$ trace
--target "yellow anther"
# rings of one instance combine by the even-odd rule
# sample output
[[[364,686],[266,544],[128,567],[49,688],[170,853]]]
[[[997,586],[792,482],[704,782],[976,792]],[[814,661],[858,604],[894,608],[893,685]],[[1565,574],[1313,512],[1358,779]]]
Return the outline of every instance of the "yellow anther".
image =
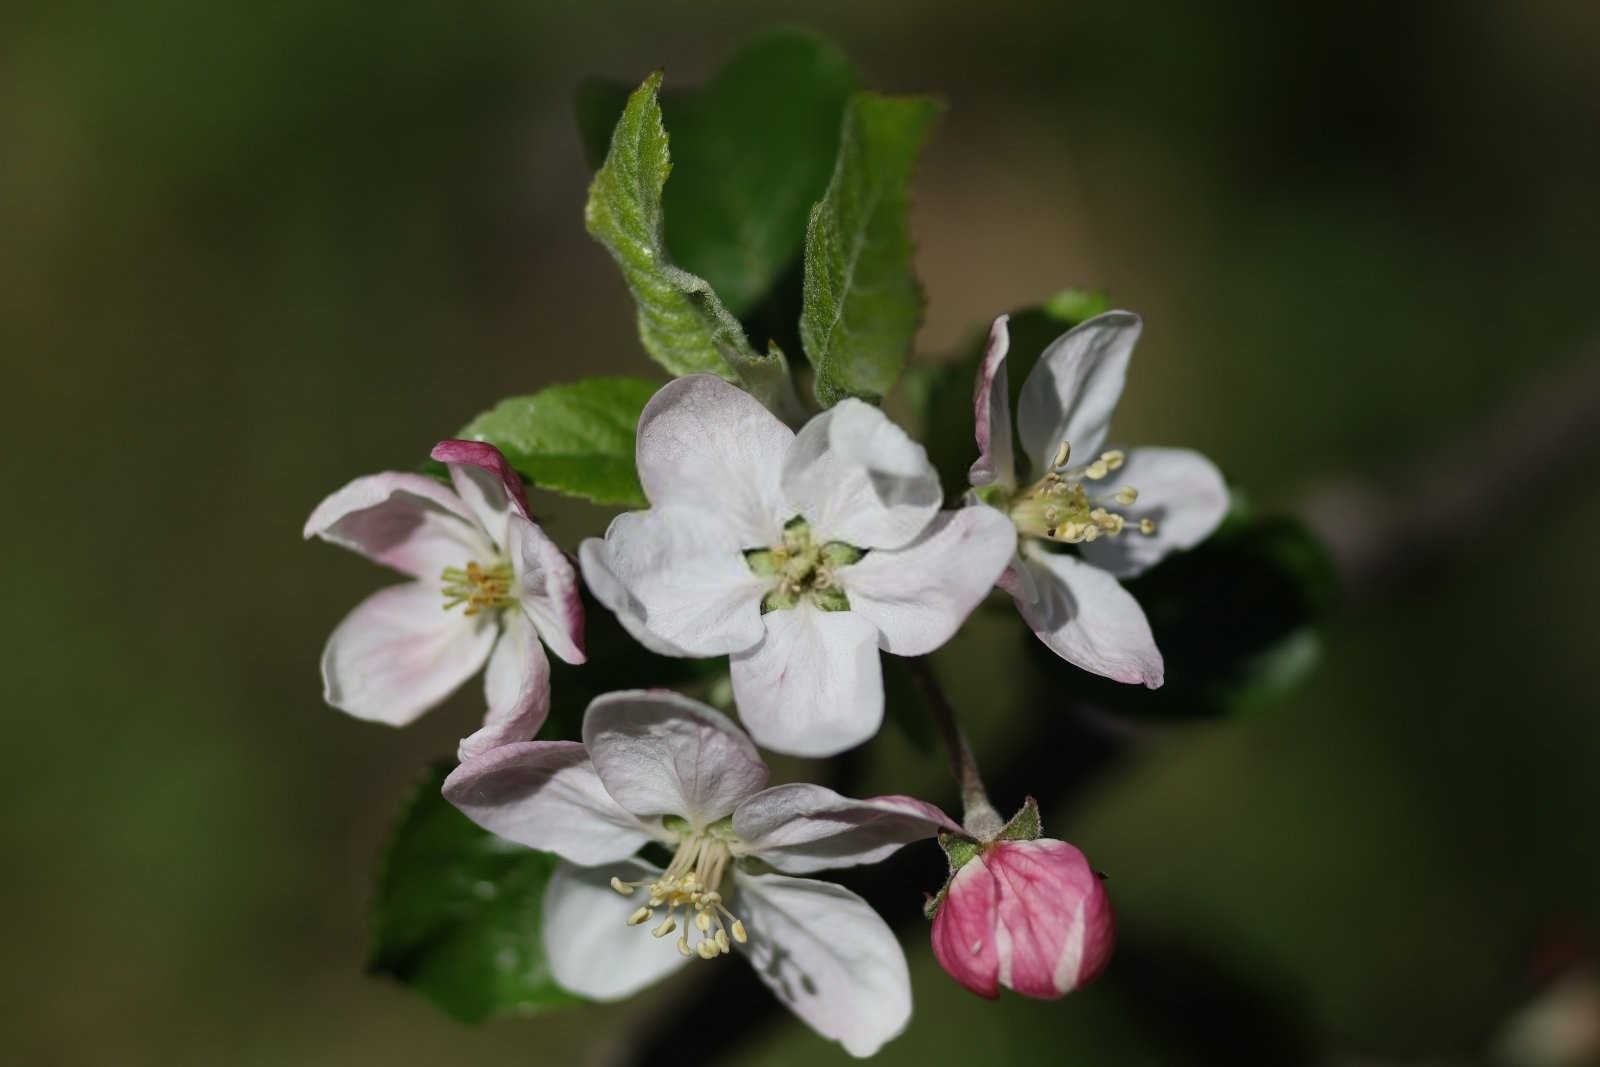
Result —
[[[1068,461],[1071,452],[1070,443],[1066,441],[1062,441],[1059,445],[1051,464],[1052,467],[1059,468],[1064,467]]]
[[[693,954],[689,946],[686,935],[681,935],[676,942],[676,946],[681,955],[685,957],[691,957]]]
[[[718,929],[715,936],[715,941],[720,951],[724,954],[730,952],[730,946],[728,933],[723,929]]]
[[[650,908],[646,907],[641,907],[631,914],[627,920],[627,924],[631,926],[637,926],[649,920],[653,914]]]
[[[1091,480],[1096,480],[1103,479],[1109,473],[1110,467],[1104,459],[1097,459],[1084,469],[1084,476]]]
[[[713,958],[719,954],[716,943],[710,939],[703,939],[697,943],[695,947],[700,957],[708,960]]]
[[[652,935],[657,938],[661,938],[666,936],[673,932],[677,927],[676,920],[670,916],[651,931]]]
[[[704,909],[696,913],[694,920],[694,924],[697,929],[703,933],[709,932],[711,925],[711,916],[709,912]]]
[[[1124,486],[1118,490],[1113,499],[1120,505],[1127,506],[1135,503],[1138,498],[1138,491],[1132,487]]]
[[[1156,532],[1157,526],[1153,519],[1145,518],[1140,520],[1139,527],[1141,534],[1148,535],[1152,535]]]
[[[1084,526],[1081,538],[1083,542],[1092,542],[1098,539],[1102,531],[1098,525],[1089,524]]]
[[[731,926],[731,932],[733,940],[742,944],[747,942],[747,934],[744,925],[741,920],[735,919]]]
[[[611,888],[623,896],[631,896],[636,887],[623,882],[619,877],[613,876],[610,881]]]
[[[1118,469],[1123,466],[1126,457],[1124,452],[1120,450],[1109,450],[1101,454],[1101,460],[1107,464],[1108,469],[1113,471]]]

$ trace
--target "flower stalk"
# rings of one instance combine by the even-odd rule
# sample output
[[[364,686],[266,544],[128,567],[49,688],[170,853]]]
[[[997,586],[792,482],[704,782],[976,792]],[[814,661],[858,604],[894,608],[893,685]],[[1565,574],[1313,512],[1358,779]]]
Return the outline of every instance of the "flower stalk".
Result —
[[[972,750],[956,719],[955,713],[939,682],[927,656],[920,656],[909,659],[912,673],[946,750],[951,771],[960,789],[963,809],[962,824],[967,833],[977,840],[985,841],[994,839],[1005,826],[1005,822],[989,800]]]

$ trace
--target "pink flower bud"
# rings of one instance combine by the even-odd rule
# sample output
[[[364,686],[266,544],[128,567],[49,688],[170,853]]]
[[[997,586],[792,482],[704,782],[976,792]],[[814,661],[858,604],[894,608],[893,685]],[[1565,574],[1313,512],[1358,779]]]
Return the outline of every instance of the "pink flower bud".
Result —
[[[1109,958],[1114,940],[1114,919],[1108,896],[1080,850],[1059,840],[1040,839],[1029,841],[994,841],[961,867],[952,880],[932,924],[932,947],[942,967],[963,986],[982,996],[995,999],[1002,985],[1031,998],[1056,999],[1094,978]]]

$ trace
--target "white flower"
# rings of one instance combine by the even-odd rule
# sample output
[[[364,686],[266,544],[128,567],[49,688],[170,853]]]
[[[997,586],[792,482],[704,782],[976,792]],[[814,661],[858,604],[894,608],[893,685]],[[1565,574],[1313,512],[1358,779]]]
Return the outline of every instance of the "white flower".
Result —
[[[419,473],[387,472],[360,478],[325,499],[308,519],[304,532],[358,552],[416,579],[381,590],[360,603],[339,625],[328,640],[321,662],[326,702],[357,717],[399,727],[444,700],[487,662],[485,685],[488,710],[483,728],[461,742],[461,759],[506,742],[528,739],[542,724],[549,710],[549,665],[540,638],[566,663],[583,663],[583,611],[574,569],[560,550],[529,517],[520,481],[496,448],[481,442],[441,441],[431,455],[448,466],[455,492]]]
[[[968,476],[978,498],[1009,515],[1020,534],[1018,554],[1000,581],[1038,637],[1057,654],[1080,667],[1115,680],[1160,687],[1164,665],[1142,608],[1116,579],[1137,575],[1172,551],[1195,546],[1217,526],[1229,506],[1223,478],[1211,462],[1194,451],[1168,448],[1104,449],[1109,424],[1124,383],[1128,361],[1143,325],[1137,314],[1113,310],[1090,319],[1050,343],[1021,387],[1016,424],[1033,483],[1019,487],[1013,454],[1005,360],[1009,343],[1006,315],[995,320],[975,390],[976,437],[980,454]]]
[[[940,510],[942,490],[924,451],[872,405],[848,398],[793,433],[750,395],[712,376],[697,375],[669,383],[645,406],[638,425],[637,466],[651,510],[620,515],[602,541],[585,541],[578,556],[590,588],[649,647],[672,655],[730,655],[733,690],[744,723],[760,745],[805,757],[832,755],[872,737],[882,721],[883,693],[878,649],[899,655],[922,655],[944,644],[993,585],[1014,552],[1015,534],[1004,517],[987,509]]]
[[[543,938],[552,973],[562,987],[597,1000],[626,997],[696,958],[713,959],[738,947],[763,981],[806,1023],[856,1056],[868,1056],[905,1027],[910,1014],[910,988],[905,957],[891,930],[868,904],[839,885],[790,875],[881,860],[907,842],[960,828],[938,808],[904,796],[852,800],[817,785],[795,784],[764,788],[769,774],[749,739],[716,710],[668,690],[608,693],[591,703],[583,723],[583,741],[507,744],[460,765],[443,784],[444,797],[484,828],[506,839],[563,857],[543,897]],[[665,870],[633,856],[650,841],[674,851]]]

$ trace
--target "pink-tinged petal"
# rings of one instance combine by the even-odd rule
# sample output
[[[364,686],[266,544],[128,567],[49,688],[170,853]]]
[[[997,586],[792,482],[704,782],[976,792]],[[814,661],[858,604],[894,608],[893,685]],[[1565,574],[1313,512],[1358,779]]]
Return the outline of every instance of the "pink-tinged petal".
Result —
[[[883,692],[877,628],[853,611],[822,612],[806,601],[793,609],[768,612],[765,616],[766,636],[753,649],[733,655],[730,660],[731,682],[741,718],[753,738],[762,746],[785,754],[813,757],[830,756],[861,743],[877,732],[883,717]]]
[[[742,803],[733,813],[733,826],[745,849],[784,873],[800,874],[830,868],[877,862],[908,843],[932,837],[942,830],[961,834],[963,828],[936,806],[905,796],[883,796],[859,800],[846,797],[824,787],[800,782],[768,788]]]
[[[1069,554],[1053,553],[1029,542],[1024,552],[1039,595],[1033,604],[1017,600],[1019,611],[1041,641],[1063,658],[1088,671],[1124,683],[1139,683],[1157,689],[1164,681],[1164,663],[1141,605],[1112,575]]]
[[[533,739],[547,717],[550,705],[550,672],[548,660],[532,622],[521,611],[507,611],[503,617],[501,634],[490,657],[485,674],[485,688],[488,710],[482,727],[458,744],[458,761],[464,762],[497,746]]]
[[[593,865],[625,859],[656,836],[644,823],[618,805],[603,786],[582,745],[574,741],[518,742],[496,747],[459,765],[444,781],[443,796],[482,828],[517,844],[554,853],[578,864]]]
[[[506,519],[513,514],[527,519],[529,513],[521,479],[498,449],[484,442],[450,439],[436,444],[430,458],[446,464],[457,493],[497,545],[504,547],[506,543]]]
[[[1039,600],[1039,589],[1032,570],[1022,557],[1019,544],[1019,550],[1013,554],[1012,559],[995,584],[999,588],[1020,602],[1032,604]]]
[[[558,657],[569,664],[584,664],[584,614],[576,571],[569,559],[538,525],[519,515],[510,515],[507,522],[507,551],[512,563],[515,580],[514,594],[522,609],[535,625],[539,635]]]
[[[668,690],[635,690],[605,694],[591,703],[584,717],[582,739],[609,794],[623,807],[640,816],[681,815],[697,827],[705,827],[730,814],[739,803],[765,787],[769,772],[749,738],[721,713],[693,699]]]
[[[902,549],[869,551],[858,563],[839,569],[836,580],[848,597],[851,613],[860,615],[878,628],[880,648],[898,655],[923,655],[943,645],[996,583],[1016,553],[1016,530],[1007,516],[992,508],[980,506],[940,512],[924,536]]]
[[[751,571],[740,546],[722,523],[703,513],[676,507],[618,515],[604,538],[611,572],[643,610],[643,625],[664,642],[695,656],[723,655],[749,648],[762,638],[760,602],[772,580],[758,578]]]
[[[321,664],[326,702],[357,717],[396,726],[405,725],[445,699],[484,665],[496,638],[496,627],[491,616],[465,617],[458,609],[446,613],[438,586],[425,582],[412,582],[383,589],[364,600],[338,625],[325,646]]]
[[[491,558],[494,550],[470,511],[455,493],[431,478],[416,473],[386,472],[356,479],[321,502],[305,523],[304,537],[314,536],[360,553],[377,562],[414,577],[438,579],[445,568],[464,566],[466,562]]]
[[[1017,420],[1021,443],[1037,477],[1048,467],[1063,440],[1070,443],[1073,464],[1091,463],[1103,446],[1111,419],[1122,391],[1129,359],[1142,329],[1142,319],[1127,311],[1109,311],[1084,322],[1050,343],[1024,383],[1018,401]]]
[[[980,859],[973,859],[959,870],[949,884],[945,898],[933,920],[931,934],[932,949],[942,968],[964,987],[981,996],[994,1000],[999,994],[999,958],[996,939],[999,888],[995,878]]]
[[[632,882],[660,875],[659,869],[637,860],[598,867],[558,866],[546,888],[542,905],[544,946],[554,980],[566,990],[596,1001],[618,1001],[664,978],[689,961],[677,951],[674,937],[653,938],[650,925],[628,926],[625,919],[642,903],[642,893],[629,900],[618,895],[609,884],[613,877]]]
[[[736,893],[732,907],[745,923],[749,941],[742,946],[758,975],[790,1010],[824,1037],[836,1040],[854,1057],[869,1057],[904,1030],[911,1014],[911,991],[905,956],[891,929],[864,900],[842,887],[826,882],[776,874],[750,875],[735,870]]]
[[[993,876],[998,891],[996,935],[999,982],[1025,996],[1054,1000],[1096,977],[1109,959],[1114,941],[1114,919],[1108,895],[1082,853],[1069,843],[1042,838],[1036,841],[998,842],[985,851],[980,860]]]
[[[994,320],[974,390],[975,433],[979,456],[969,469],[969,484],[979,487],[996,484],[1008,487],[1016,485],[1006,361],[1009,345],[1008,316],[1002,315]]]
[[[718,517],[742,548],[766,547],[776,542],[787,517],[779,515],[778,479],[784,456],[795,435],[750,394],[711,375],[692,375],[665,385],[644,407],[638,424],[636,455],[640,481],[653,507],[680,507]]]
[[[579,562],[585,580],[595,599],[614,614],[627,633],[647,649],[660,655],[682,657],[691,655],[680,647],[652,634],[644,624],[644,607],[625,588],[610,567],[609,554],[604,541],[599,538],[588,538],[579,545]]]
[[[1213,532],[1229,508],[1229,493],[1219,469],[1200,453],[1184,449],[1144,447],[1129,450],[1124,466],[1112,476],[1118,485],[1130,486],[1139,492],[1133,505],[1113,507],[1128,519],[1128,528],[1120,535],[1080,545],[1083,560],[1123,578],[1141,573],[1173,551],[1183,551],[1198,544]],[[1136,529],[1142,518],[1155,522],[1155,533],[1146,536]]]
[[[939,510],[943,496],[938,476],[924,450],[877,408],[861,400],[849,398],[810,420],[798,433],[782,465],[782,488],[787,518],[797,514],[806,517],[817,539],[842,541],[861,548],[897,548],[916,538]]]

